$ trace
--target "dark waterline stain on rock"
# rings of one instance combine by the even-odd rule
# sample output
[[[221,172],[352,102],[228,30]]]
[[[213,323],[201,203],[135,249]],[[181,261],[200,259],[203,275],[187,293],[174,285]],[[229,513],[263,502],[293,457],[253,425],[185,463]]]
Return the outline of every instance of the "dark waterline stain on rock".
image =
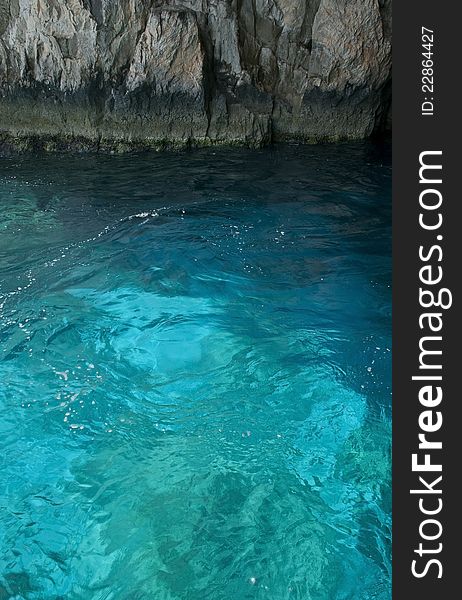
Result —
[[[77,0],[71,4],[60,0],[45,0],[41,3],[0,0],[0,144],[11,149],[29,147],[41,137],[43,147],[84,147],[118,150],[143,146],[154,147],[223,144],[263,145],[272,141],[295,140],[305,142],[334,141],[367,137],[389,126],[391,63],[391,0],[352,0],[347,3],[337,0],[231,0],[220,2],[192,0],[126,3],[121,0]]]

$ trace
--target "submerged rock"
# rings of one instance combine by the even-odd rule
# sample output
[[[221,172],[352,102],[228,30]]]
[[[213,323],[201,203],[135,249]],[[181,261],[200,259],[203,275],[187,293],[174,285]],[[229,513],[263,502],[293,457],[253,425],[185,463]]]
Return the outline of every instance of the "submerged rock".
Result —
[[[34,145],[51,149],[76,148],[123,150],[131,147],[221,143],[242,143],[258,145],[274,140],[296,139],[307,142],[365,137],[384,127],[389,113],[391,66],[391,0],[105,0],[0,0],[0,139],[20,147]]]

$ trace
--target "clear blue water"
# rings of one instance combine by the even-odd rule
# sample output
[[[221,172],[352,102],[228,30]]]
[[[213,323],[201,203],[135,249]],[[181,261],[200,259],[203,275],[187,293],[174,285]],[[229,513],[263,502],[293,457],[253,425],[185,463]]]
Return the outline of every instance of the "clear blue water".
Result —
[[[0,227],[0,414],[0,599],[158,600],[384,600],[390,598],[390,407],[391,333],[390,162],[387,148],[364,143],[313,147],[284,146],[262,150],[207,150],[167,154],[1,158]]]

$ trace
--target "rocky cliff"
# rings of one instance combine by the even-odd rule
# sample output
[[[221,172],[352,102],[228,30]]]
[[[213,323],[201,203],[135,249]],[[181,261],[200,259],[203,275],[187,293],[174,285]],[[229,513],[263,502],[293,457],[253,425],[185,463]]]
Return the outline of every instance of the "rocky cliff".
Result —
[[[390,105],[391,51],[391,0],[0,0],[0,139],[15,146],[40,145],[51,148],[71,147],[122,149],[140,145],[231,143],[263,144],[270,141],[292,139],[311,141],[366,137],[385,125]]]

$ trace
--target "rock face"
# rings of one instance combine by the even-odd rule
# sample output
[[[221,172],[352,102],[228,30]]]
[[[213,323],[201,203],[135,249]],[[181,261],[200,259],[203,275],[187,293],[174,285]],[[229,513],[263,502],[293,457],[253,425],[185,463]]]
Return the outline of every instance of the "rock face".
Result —
[[[385,125],[390,104],[391,56],[391,0],[0,0],[0,138],[6,143],[21,145],[40,144],[48,147],[117,148],[171,144],[243,143],[257,145],[274,140],[293,139],[311,141],[366,137]]]

